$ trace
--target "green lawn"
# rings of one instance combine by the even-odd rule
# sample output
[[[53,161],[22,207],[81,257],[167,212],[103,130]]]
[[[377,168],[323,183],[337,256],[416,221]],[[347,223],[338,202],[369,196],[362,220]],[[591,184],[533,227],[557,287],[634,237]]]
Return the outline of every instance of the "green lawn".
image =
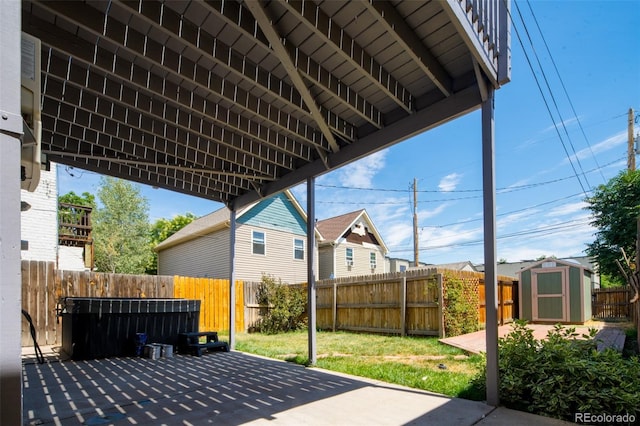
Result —
[[[461,350],[439,343],[435,337],[408,337],[386,336],[340,332],[317,332],[317,367],[435,392],[447,395],[483,400],[485,395],[480,395],[472,389],[471,380],[481,370],[485,358],[477,355],[468,356]],[[306,365],[308,359],[308,343],[306,330],[273,335],[238,333],[236,337],[236,350]],[[224,341],[228,337],[220,335]]]

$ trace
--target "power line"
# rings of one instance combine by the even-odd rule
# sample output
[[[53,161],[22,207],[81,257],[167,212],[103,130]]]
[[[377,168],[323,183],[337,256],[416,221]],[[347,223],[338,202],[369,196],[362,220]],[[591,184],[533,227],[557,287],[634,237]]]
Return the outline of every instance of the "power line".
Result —
[[[541,227],[533,229],[518,231],[513,233],[502,235],[496,237],[497,240],[533,235],[537,237],[555,234],[559,231],[582,227],[589,224],[589,220],[584,221],[571,221],[558,223],[547,227]],[[447,248],[471,246],[479,245],[484,243],[484,239],[477,239],[458,243],[438,245],[434,246],[428,246],[420,248],[421,251],[426,250],[431,250]],[[412,249],[402,247],[396,249],[389,247],[389,250],[394,253],[402,253],[411,251]]]
[[[586,196],[586,191],[581,179],[577,171],[558,128],[558,124],[556,122],[548,102],[543,92],[542,87],[533,67],[530,57],[526,50],[523,42],[512,15],[509,10],[509,18],[513,24],[513,28],[533,76],[546,108],[555,128],[557,134],[574,173],[574,174]],[[520,14],[521,21],[526,32],[526,25]],[[519,14],[521,13],[516,2],[515,4]]]
[[[527,0],[530,12],[532,16],[550,59],[554,67],[557,76],[563,89],[572,111],[593,158],[599,169],[599,165],[597,159],[592,149],[591,145],[582,125],[581,121],[578,116],[560,73],[550,50],[543,32],[540,27],[529,0]],[[605,184],[606,180],[601,170],[600,169],[600,174]]]
[[[316,184],[317,187],[348,190],[354,190],[376,192],[412,193],[413,191],[410,186],[408,189],[380,188],[361,187],[340,185],[320,184]],[[495,189],[498,194],[505,193],[542,186],[567,180],[572,179],[576,176],[572,175],[546,181],[521,185],[514,185],[498,188]],[[441,190],[418,190],[417,193],[438,193],[442,194],[453,193],[463,193],[482,192],[482,189],[468,189],[464,190],[449,190],[445,191]],[[619,158],[589,170],[585,173],[590,173],[599,171],[627,157],[619,157]]]
[[[553,204],[560,201],[564,201],[573,198],[582,194],[582,193],[575,194],[553,200],[526,207],[520,209],[502,213],[495,215],[498,217],[505,216],[517,213],[525,212],[525,211],[548,205]],[[441,225],[429,226],[422,227],[422,229],[427,228],[431,228],[435,229],[458,225],[480,221],[483,219],[481,217],[476,219],[472,219],[456,222],[449,223]]]

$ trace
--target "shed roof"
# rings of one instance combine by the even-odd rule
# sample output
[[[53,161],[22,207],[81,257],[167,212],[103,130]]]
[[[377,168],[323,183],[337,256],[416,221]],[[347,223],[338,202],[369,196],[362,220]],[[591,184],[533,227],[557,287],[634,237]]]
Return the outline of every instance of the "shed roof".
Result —
[[[569,258],[565,259],[561,259],[549,257],[530,264],[530,265],[524,267],[517,272],[519,276],[522,272],[536,268],[545,263],[551,262],[565,266],[577,267],[578,268],[590,272],[594,271],[580,262],[574,259]]]

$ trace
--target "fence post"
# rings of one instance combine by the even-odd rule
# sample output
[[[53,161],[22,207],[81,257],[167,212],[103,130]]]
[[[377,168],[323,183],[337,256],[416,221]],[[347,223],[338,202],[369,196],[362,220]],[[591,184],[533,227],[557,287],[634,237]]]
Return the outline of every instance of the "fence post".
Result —
[[[446,337],[445,327],[444,308],[444,297],[443,293],[444,289],[443,276],[441,273],[436,274],[438,297],[438,316],[440,324],[439,325],[439,337],[442,338]]]
[[[500,325],[504,325],[504,294],[503,296],[504,288],[504,284],[506,284],[502,281],[498,280],[498,297],[499,299],[498,304],[499,308],[498,311],[499,323]],[[486,288],[485,286],[485,290],[486,292]]]
[[[406,319],[407,297],[407,285],[406,272],[404,272],[401,278],[401,307],[400,305],[401,313],[400,312],[401,320],[401,325],[400,323],[401,331],[401,336],[404,337],[406,336]]]
[[[334,333],[336,331],[337,315],[337,283],[334,279],[333,286],[333,293],[332,314],[332,320],[333,326],[332,328]]]

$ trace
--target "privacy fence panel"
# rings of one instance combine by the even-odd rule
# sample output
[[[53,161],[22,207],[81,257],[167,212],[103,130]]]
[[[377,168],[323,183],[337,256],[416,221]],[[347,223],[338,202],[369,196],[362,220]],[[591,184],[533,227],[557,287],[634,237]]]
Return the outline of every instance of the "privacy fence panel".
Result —
[[[513,280],[513,278],[505,276],[497,276],[498,320],[498,324],[501,325],[511,322],[518,317],[518,307],[519,303],[518,296],[518,282]],[[478,274],[478,284],[479,321],[481,325],[486,324],[485,284],[484,274],[472,273],[473,274]]]
[[[230,287],[229,280],[221,279],[201,278],[174,276],[175,289],[172,297],[199,300],[201,300],[201,306],[199,328],[202,331],[216,331],[229,330],[230,310]],[[243,331],[246,329],[245,323],[244,306],[244,286],[242,281],[236,281],[235,288],[235,304],[236,320],[235,331]]]
[[[360,331],[386,334],[443,336],[447,319],[443,313],[444,301],[443,296],[446,292],[448,280],[458,279],[464,283],[463,298],[478,309],[475,315],[480,327],[484,325],[486,318],[484,273],[457,271],[431,268],[404,272],[360,276],[318,281],[317,286],[317,325],[319,329],[333,330]],[[510,277],[498,276],[498,296],[499,302],[498,319],[500,324],[512,321],[517,315],[517,283]]]
[[[56,270],[54,262],[36,261],[23,260],[21,264],[22,278],[22,308],[31,316],[39,345],[62,345],[62,327],[61,320],[58,316],[59,308],[58,303],[61,298],[66,297],[163,298],[173,298],[173,277],[167,276],[133,275],[97,273],[86,271],[72,271]],[[31,346],[33,343],[28,322],[23,319],[21,331],[21,346]]]
[[[629,287],[621,287],[619,288],[595,289],[592,293],[592,313],[594,318],[601,319],[632,319],[634,312],[634,307],[629,303],[634,294]]]
[[[260,318],[263,309],[266,309],[260,306],[257,299],[257,292],[261,282],[250,282],[248,281],[243,283],[244,292],[243,296],[244,302],[244,306],[243,310],[244,314],[244,321],[245,329],[251,330],[256,324]]]
[[[317,327],[321,329],[408,335],[439,335],[441,327],[441,278],[437,273],[421,271],[406,273],[398,273],[378,274],[319,281],[317,285]]]
[[[437,273],[426,276],[418,275],[412,277],[410,273],[406,278],[406,301],[405,332],[402,334],[417,335],[429,335],[442,336],[442,331],[444,327],[442,311],[443,302],[442,297],[442,285],[443,279],[442,274]]]
[[[59,337],[58,326],[55,311],[58,296],[58,292],[55,283],[55,275],[54,262],[22,261],[21,267],[22,279],[22,309],[28,313],[33,320],[39,345],[61,343]],[[27,346],[33,345],[29,324],[23,316],[21,330],[21,346]]]

